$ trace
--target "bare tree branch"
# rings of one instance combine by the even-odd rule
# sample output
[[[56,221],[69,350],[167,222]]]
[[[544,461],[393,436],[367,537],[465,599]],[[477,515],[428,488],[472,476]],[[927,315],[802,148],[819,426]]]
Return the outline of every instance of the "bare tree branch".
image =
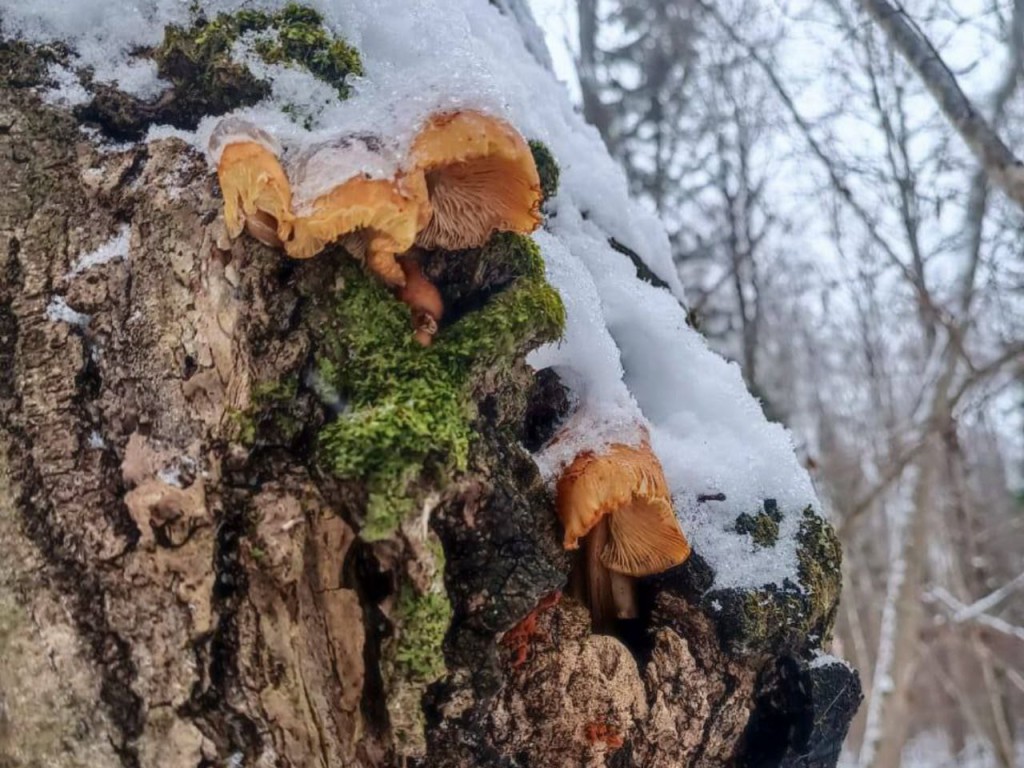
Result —
[[[948,615],[950,622],[954,624],[969,622],[991,629],[1005,635],[1024,641],[1024,627],[1017,626],[1003,619],[984,613],[971,611],[969,606],[965,605],[942,587],[931,590],[928,596],[942,605]],[[966,618],[958,620],[957,616],[963,614]]]
[[[949,317],[935,306],[930,295],[923,288],[911,269],[897,253],[894,247],[881,233],[874,217],[857,198],[835,162],[821,142],[816,138],[810,124],[802,114],[770,62],[763,57],[755,46],[741,36],[710,0],[696,0],[697,4],[717,23],[731,40],[743,50],[764,74],[793,121],[804,137],[813,155],[820,161],[833,187],[861,223],[871,240],[900,272],[914,291],[918,301],[927,308],[938,323],[949,326]]]
[[[1019,587],[1024,585],[1024,573],[1020,573],[1017,577],[985,596],[957,611],[952,617],[955,622],[963,622],[991,609]]]
[[[862,8],[874,19],[893,45],[908,62],[934,97],[940,108],[982,164],[991,180],[1024,209],[1024,165],[1013,153],[963,92],[956,79],[932,44],[902,8],[885,0],[857,0]]]

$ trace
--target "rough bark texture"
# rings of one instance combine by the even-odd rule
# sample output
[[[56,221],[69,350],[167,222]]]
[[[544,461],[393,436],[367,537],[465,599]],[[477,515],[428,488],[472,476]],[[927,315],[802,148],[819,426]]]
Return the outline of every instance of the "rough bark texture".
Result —
[[[302,375],[324,332],[317,319],[341,282],[342,251],[297,264],[245,237],[232,243],[224,234],[215,179],[201,156],[176,139],[113,149],[84,133],[70,114],[42,104],[31,86],[43,80],[44,62],[24,46],[0,42],[0,172],[5,190],[0,208],[0,766],[518,766],[595,766],[832,765],[860,696],[856,675],[840,664],[814,668],[806,663],[829,632],[838,594],[838,553],[830,530],[808,523],[801,562],[802,589],[748,594],[708,590],[709,575],[699,556],[673,574],[641,583],[642,618],[622,625],[617,637],[592,635],[585,608],[558,595],[572,564],[561,548],[549,494],[523,446],[541,444],[571,405],[551,372],[536,377],[521,363],[522,349],[474,384],[474,433],[468,468],[447,483],[417,480],[421,514],[386,539],[367,543],[358,534],[367,514],[367,487],[326,474],[316,457],[315,434],[332,413]],[[469,253],[425,265],[455,314],[470,315],[498,296],[511,276]],[[428,648],[409,647],[409,639],[430,631],[413,598],[429,594],[440,560],[430,543],[435,535],[444,549],[444,584],[451,610],[439,680]],[[75,272],[75,258],[107,241],[123,225],[130,231],[130,257]],[[258,412],[269,382],[300,381],[270,417]],[[770,529],[771,507],[742,518]]]

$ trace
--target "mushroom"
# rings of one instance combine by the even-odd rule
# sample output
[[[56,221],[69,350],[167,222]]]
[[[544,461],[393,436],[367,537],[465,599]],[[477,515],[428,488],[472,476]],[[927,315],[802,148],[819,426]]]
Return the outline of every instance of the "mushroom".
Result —
[[[399,258],[399,262],[405,277],[405,285],[398,290],[397,297],[411,308],[415,339],[423,346],[429,346],[438,328],[438,324],[443,314],[443,300],[436,286],[424,276],[420,263],[421,253],[419,249],[414,248]]]
[[[514,128],[502,120],[474,111],[460,111],[433,115],[414,140],[410,155],[410,178],[422,174],[429,198],[429,221],[417,235],[416,244],[427,249],[457,250],[482,246],[495,231],[531,232],[540,224],[541,184],[529,145]]]
[[[425,223],[426,188],[422,179],[413,178],[393,180],[394,163],[387,148],[374,136],[351,135],[312,148],[298,158],[292,170],[292,177],[296,179],[297,215],[292,238],[284,244],[289,256],[302,259],[311,257],[333,242],[339,242],[355,257],[365,262],[368,268],[392,286],[404,286],[405,276],[395,257],[412,247],[418,227]]]
[[[607,629],[614,619],[637,618],[637,610],[634,578],[661,572],[686,560],[691,551],[673,511],[669,490],[661,465],[645,439],[638,447],[615,442],[601,453],[587,452],[580,454],[560,476],[556,489],[557,512],[565,531],[563,544],[566,549],[577,549],[581,538],[585,537],[579,590],[590,604],[595,629]]]
[[[292,227],[291,190],[286,174],[278,159],[280,148],[271,136],[254,125],[239,118],[231,117],[220,122],[211,136],[209,148],[217,163],[218,177],[224,200],[224,216],[230,238],[237,238],[244,227],[251,235],[268,246],[279,247],[290,236]]]

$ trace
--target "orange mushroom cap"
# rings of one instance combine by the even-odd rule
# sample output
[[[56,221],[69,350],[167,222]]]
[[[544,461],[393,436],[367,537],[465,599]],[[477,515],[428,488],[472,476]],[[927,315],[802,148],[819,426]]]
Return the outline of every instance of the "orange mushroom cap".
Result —
[[[275,142],[270,136],[255,126],[238,118],[228,118],[218,125],[211,137],[210,144],[212,152],[219,153],[217,170],[224,201],[224,216],[230,238],[237,238],[244,227],[254,237],[269,246],[278,247],[290,236],[292,228],[291,191],[287,176],[278,159]]]
[[[566,549],[577,549],[580,541],[605,515],[609,516],[609,540],[601,555],[601,563],[610,570],[633,576],[642,576],[660,572],[685,561],[691,551],[675,516],[668,487],[661,464],[646,442],[637,447],[616,443],[600,454],[588,452],[579,455],[560,477],[557,484],[557,512],[565,530],[564,545]]]
[[[412,247],[418,226],[423,217],[421,210],[426,204],[426,187],[415,180],[395,181],[389,178],[372,178],[367,172],[356,172],[310,200],[300,204],[292,238],[285,242],[286,253],[294,258],[310,258],[332,242],[339,242],[355,256],[365,261],[370,269],[391,285],[404,285],[405,277],[394,256]],[[300,159],[294,171],[298,187],[307,175],[321,172],[318,153],[330,152],[332,163],[347,152],[371,154],[381,149],[368,137],[341,137],[329,146],[315,148]]]
[[[417,236],[416,243],[424,248],[454,250],[482,246],[495,231],[532,232],[541,222],[540,206],[542,201],[541,184],[533,156],[527,143],[514,128],[502,120],[475,111],[461,111],[433,116],[413,141],[410,178],[422,173],[429,196],[431,218]]]

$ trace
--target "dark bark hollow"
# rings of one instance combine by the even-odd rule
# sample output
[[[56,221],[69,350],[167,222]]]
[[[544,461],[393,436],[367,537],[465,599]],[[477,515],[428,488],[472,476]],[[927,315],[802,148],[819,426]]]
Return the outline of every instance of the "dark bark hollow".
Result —
[[[699,556],[673,574],[638,583],[641,615],[626,642],[590,632],[590,615],[571,598],[557,599],[569,572],[548,492],[523,446],[542,444],[569,402],[549,371],[534,377],[517,348],[473,384],[472,438],[466,466],[443,480],[427,472],[408,487],[420,511],[386,536],[365,537],[373,488],[359,478],[340,480],[318,460],[317,434],[346,404],[307,375],[324,341],[323,313],[349,275],[342,251],[298,264],[246,237],[229,243],[220,221],[216,182],[199,155],[177,140],[105,149],[66,113],[43,105],[27,86],[40,81],[44,64],[25,48],[4,43],[0,102],[0,275],[0,543],[0,765],[253,766],[385,766],[403,762],[442,766],[565,766],[831,765],[860,696],[856,675],[841,665],[808,664],[830,627],[838,594],[838,554],[831,531],[808,511],[799,585],[790,590],[716,591]],[[423,269],[444,293],[446,324],[483,310],[501,297],[515,273],[470,251],[455,258],[429,257]],[[128,255],[81,269],[76,261],[122,231],[128,236]]]

